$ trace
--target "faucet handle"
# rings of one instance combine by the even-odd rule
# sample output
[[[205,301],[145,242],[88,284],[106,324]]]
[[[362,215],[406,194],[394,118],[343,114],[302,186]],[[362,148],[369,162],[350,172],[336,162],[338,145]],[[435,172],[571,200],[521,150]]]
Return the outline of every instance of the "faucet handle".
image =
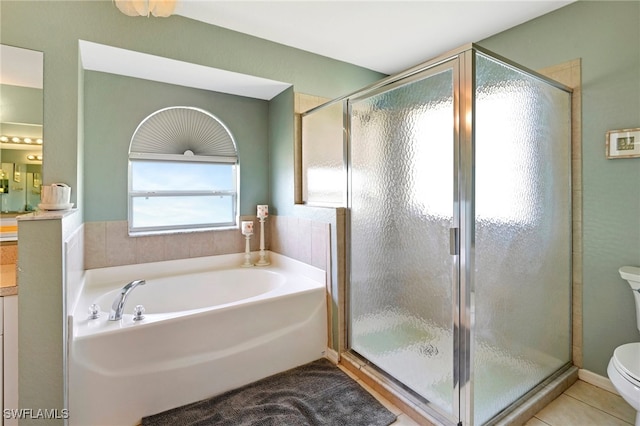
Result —
[[[101,310],[99,305],[94,303],[95,304],[91,304],[88,310],[89,318],[90,319],[97,319],[100,315],[100,310]]]
[[[133,311],[133,319],[134,321],[138,321],[144,319],[145,316],[144,315],[145,309],[143,305],[136,305]]]

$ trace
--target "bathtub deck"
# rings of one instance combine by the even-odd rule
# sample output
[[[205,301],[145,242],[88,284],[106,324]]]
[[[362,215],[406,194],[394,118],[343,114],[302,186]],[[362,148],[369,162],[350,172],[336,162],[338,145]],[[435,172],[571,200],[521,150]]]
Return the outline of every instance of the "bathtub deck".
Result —
[[[87,279],[76,302],[69,355],[69,410],[75,414],[69,419],[72,426],[104,426],[136,424],[142,417],[210,397],[319,358],[326,349],[327,324],[326,311],[326,274],[320,270],[283,257],[272,255],[272,266],[258,270],[239,269],[241,254],[207,258],[199,258],[96,270]],[[140,276],[147,280],[146,285],[135,291],[126,303],[141,304],[135,300],[136,293],[142,297],[144,288],[155,290],[145,295],[143,302],[148,309],[143,320],[136,323],[128,312],[120,321],[109,321],[105,310],[97,319],[89,319],[86,307],[101,297]],[[277,274],[277,286],[258,294],[245,292],[254,279],[264,283],[265,275]],[[183,296],[173,302],[186,310],[162,311],[173,306],[161,304],[166,294]],[[152,280],[158,280],[169,276],[172,288],[152,287]],[[218,297],[237,296],[220,303]],[[185,387],[176,388],[173,384],[184,381]],[[122,389],[136,389],[136,392],[121,392]],[[120,355],[125,353],[127,362],[123,363]],[[205,301],[205,307],[193,305]]]

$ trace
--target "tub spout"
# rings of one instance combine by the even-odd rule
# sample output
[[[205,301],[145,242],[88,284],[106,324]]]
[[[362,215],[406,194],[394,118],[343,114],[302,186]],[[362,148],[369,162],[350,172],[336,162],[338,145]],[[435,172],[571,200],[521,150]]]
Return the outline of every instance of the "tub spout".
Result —
[[[147,282],[144,280],[134,280],[123,287],[118,295],[114,301],[112,305],[109,317],[109,321],[117,321],[122,318],[124,306],[127,298],[130,292],[139,285],[143,285]]]

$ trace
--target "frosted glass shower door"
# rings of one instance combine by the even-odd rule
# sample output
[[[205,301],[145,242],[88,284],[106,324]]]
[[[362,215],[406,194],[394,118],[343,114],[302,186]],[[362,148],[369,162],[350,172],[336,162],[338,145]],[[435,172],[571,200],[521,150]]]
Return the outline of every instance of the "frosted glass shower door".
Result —
[[[454,70],[451,65],[444,65],[353,99],[349,101],[350,139],[349,153],[350,171],[350,228],[349,347],[404,385],[429,401],[439,411],[453,419],[459,418],[455,410],[454,357],[454,285],[457,281],[456,260],[450,253],[450,228],[455,226],[454,207]]]
[[[490,57],[476,53],[475,131],[475,261],[473,292],[475,320],[473,341],[474,425],[482,424],[544,380],[571,360],[570,294],[571,290],[570,115],[570,93],[547,82]]]

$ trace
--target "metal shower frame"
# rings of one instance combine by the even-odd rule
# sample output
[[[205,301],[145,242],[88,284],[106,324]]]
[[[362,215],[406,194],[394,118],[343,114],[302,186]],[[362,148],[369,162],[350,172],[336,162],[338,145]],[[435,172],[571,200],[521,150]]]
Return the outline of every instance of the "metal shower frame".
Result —
[[[348,207],[347,216],[351,205],[351,171],[349,121],[351,101],[390,89],[395,84],[405,83],[423,78],[432,70],[453,69],[454,119],[454,188],[453,227],[451,233],[451,252],[454,256],[452,286],[454,348],[453,353],[454,399],[453,413],[458,413],[458,417],[453,417],[422,398],[417,396],[405,386],[391,379],[384,372],[368,369],[369,373],[393,390],[400,393],[404,399],[418,407],[435,421],[444,424],[472,425],[474,416],[473,403],[473,344],[474,332],[472,312],[475,289],[474,275],[475,241],[474,181],[475,111],[475,97],[476,51],[564,91],[572,94],[572,89],[477,45],[470,43],[384,79],[355,92],[329,102],[306,112],[308,114],[339,102],[343,104],[343,126],[345,130],[343,141],[343,165],[347,182],[344,203]],[[349,327],[345,326],[345,334],[340,336],[339,351],[341,355],[359,364],[366,364],[367,360],[349,350],[348,341]],[[523,396],[520,401],[534,394],[546,383],[572,366],[569,362],[544,382]],[[347,287],[351,276],[350,239],[346,238],[345,245]],[[340,302],[343,318],[349,318],[349,294],[345,291],[344,300]],[[350,220],[346,219],[345,235],[351,235]],[[499,420],[506,412],[492,419],[489,423]],[[458,232],[464,228],[467,232]]]

